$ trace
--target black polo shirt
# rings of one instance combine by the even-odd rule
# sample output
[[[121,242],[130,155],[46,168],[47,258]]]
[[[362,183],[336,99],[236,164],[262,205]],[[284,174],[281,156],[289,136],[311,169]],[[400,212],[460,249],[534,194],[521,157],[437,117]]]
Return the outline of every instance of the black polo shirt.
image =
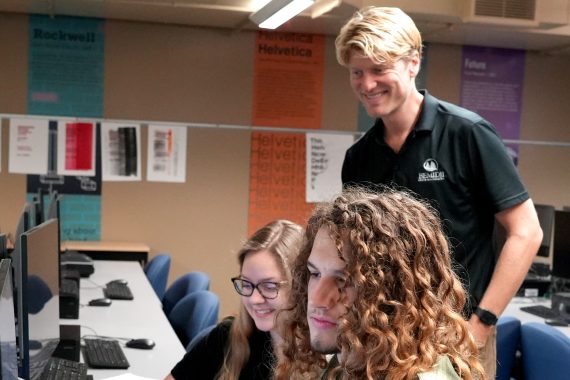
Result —
[[[454,268],[464,284],[467,284],[473,306],[477,305],[490,281],[495,264],[493,241],[494,214],[521,203],[530,198],[504,145],[493,126],[479,115],[455,105],[437,99],[424,91],[420,92],[425,96],[422,110],[415,127],[407,138],[399,153],[395,153],[384,141],[384,126],[381,119],[347,151],[342,170],[342,181],[344,185],[357,184],[363,185],[382,184],[405,187],[427,200],[438,210],[451,245],[453,257],[460,267]]]

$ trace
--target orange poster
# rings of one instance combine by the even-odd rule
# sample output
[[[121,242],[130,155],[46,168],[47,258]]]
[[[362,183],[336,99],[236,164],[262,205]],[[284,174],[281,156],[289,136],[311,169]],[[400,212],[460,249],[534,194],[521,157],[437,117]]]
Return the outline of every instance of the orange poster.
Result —
[[[321,35],[294,33],[284,33],[264,31],[257,31],[254,68],[253,95],[253,125],[311,129],[321,129],[324,64],[325,37]]]
[[[250,169],[250,186],[248,236],[271,220],[285,218],[304,226],[308,217],[313,209],[314,205],[305,202],[306,193],[305,186],[306,159],[305,154],[305,135],[301,134],[254,132],[252,135]]]

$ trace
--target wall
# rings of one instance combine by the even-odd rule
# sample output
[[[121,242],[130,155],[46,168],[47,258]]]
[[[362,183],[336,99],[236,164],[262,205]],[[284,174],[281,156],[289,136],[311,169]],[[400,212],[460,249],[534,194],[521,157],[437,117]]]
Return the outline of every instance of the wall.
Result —
[[[222,297],[221,316],[234,312],[239,302],[229,280],[238,270],[234,254],[246,236],[249,182],[250,130],[190,128],[188,136],[187,181],[184,185],[146,182],[104,183],[102,191],[102,240],[143,241],[150,245],[153,254],[163,251],[170,252],[173,258],[170,281],[187,271],[202,270],[212,276],[212,290]],[[105,27],[105,118],[243,125],[251,124],[254,33],[138,23],[107,21]],[[570,96],[570,80],[566,74],[570,57],[546,57],[528,53],[523,100],[522,139],[570,142],[570,131],[564,122],[570,118],[570,107],[561,107]],[[3,53],[0,68],[0,113],[24,114],[26,110],[27,78],[27,16],[0,14],[0,49]],[[570,177],[568,167],[570,148],[558,148],[539,145],[526,145],[521,148],[519,169],[536,202],[570,206]],[[322,128],[332,130],[355,130],[357,104],[349,88],[347,71],[337,64],[334,55],[334,38],[327,37]],[[432,94],[452,102],[458,102],[461,58],[461,46],[430,45],[428,60],[428,88]],[[25,176],[8,174],[8,138],[6,122],[2,134],[2,171],[0,175],[0,231],[13,231],[25,197]],[[142,145],[146,147],[146,128],[143,127]]]

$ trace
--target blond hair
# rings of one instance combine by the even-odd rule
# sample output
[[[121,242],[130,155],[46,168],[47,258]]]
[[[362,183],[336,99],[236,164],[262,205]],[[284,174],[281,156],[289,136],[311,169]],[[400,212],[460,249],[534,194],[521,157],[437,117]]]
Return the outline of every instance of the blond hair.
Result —
[[[343,26],[335,42],[337,60],[343,66],[347,66],[353,53],[358,52],[378,64],[385,64],[392,65],[400,59],[410,59],[416,52],[421,59],[422,47],[422,38],[414,22],[408,15],[398,8],[388,7],[367,7],[355,13],[351,19]]]

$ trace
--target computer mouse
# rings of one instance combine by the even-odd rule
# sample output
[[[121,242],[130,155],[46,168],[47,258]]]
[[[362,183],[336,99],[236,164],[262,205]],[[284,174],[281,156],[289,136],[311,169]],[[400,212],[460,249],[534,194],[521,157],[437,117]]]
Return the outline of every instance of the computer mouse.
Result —
[[[547,319],[546,318],[545,323],[551,326],[565,327],[569,326],[569,323],[561,319]]]
[[[126,343],[126,347],[140,349],[151,349],[155,346],[155,342],[153,340],[144,338],[139,338],[141,339],[132,339]]]
[[[114,284],[127,285],[128,283],[128,281],[124,279],[115,279],[117,280],[113,280],[107,283],[107,285],[112,283]]]
[[[97,298],[99,299],[94,299],[90,301],[89,301],[88,305],[91,306],[110,306],[112,302],[112,300],[108,298]]]

